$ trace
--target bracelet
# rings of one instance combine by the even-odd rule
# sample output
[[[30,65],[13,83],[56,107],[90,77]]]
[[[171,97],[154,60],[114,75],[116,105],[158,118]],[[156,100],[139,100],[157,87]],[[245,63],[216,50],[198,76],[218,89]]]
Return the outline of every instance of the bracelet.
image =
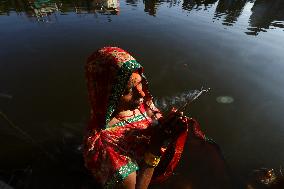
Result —
[[[144,155],[144,160],[147,165],[151,167],[155,167],[159,164],[160,160],[160,156],[156,156],[153,154],[149,152],[146,152]]]

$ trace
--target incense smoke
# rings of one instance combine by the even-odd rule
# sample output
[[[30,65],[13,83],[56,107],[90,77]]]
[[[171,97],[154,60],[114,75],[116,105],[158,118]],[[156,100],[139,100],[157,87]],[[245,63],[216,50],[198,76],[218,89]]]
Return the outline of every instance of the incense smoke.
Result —
[[[175,96],[168,97],[154,98],[153,101],[156,107],[160,109],[161,111],[166,112],[164,111],[168,111],[173,107],[178,108],[185,104],[186,103],[193,100],[195,96],[199,93],[200,93],[200,90],[192,90],[188,91],[174,95]]]

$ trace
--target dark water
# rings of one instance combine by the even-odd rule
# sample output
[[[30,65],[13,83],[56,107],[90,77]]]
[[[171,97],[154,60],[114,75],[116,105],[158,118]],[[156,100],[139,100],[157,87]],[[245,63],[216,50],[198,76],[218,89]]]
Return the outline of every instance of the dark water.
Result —
[[[83,129],[88,119],[88,106],[83,67],[87,56],[96,49],[108,45],[118,46],[130,52],[145,68],[153,95],[159,97],[170,96],[187,90],[208,87],[212,89],[209,95],[204,96],[193,105],[188,113],[200,121],[202,129],[220,145],[226,158],[232,177],[232,183],[238,188],[243,188],[249,174],[254,168],[267,167],[277,169],[284,164],[284,127],[283,123],[284,101],[284,2],[280,0],[186,0],[182,1],[128,0],[103,2],[76,0],[33,1],[15,0],[0,0],[0,109],[2,113],[0,119],[0,179],[23,186],[36,182],[46,188],[66,188],[75,185],[81,176],[75,174],[74,162],[79,162],[79,148]],[[188,174],[191,165],[187,158],[191,156],[186,151],[176,175],[170,183],[177,183],[181,180],[191,179]],[[32,141],[17,129],[12,127],[13,123],[32,137]],[[54,157],[58,163],[43,169],[51,161],[48,156]],[[29,178],[31,174],[47,178],[41,182],[37,177]],[[16,182],[18,177],[23,183]],[[12,123],[5,120],[5,115]]]

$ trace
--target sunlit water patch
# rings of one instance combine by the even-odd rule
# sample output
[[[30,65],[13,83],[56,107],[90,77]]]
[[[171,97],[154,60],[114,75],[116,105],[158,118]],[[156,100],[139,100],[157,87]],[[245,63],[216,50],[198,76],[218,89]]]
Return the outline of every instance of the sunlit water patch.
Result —
[[[229,104],[234,102],[234,98],[230,96],[220,96],[216,98],[216,101],[219,103],[225,104]]]

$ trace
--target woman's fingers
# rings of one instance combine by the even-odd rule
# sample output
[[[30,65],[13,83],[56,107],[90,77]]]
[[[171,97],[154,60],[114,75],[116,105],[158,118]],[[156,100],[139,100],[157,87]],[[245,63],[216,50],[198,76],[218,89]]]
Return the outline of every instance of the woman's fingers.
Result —
[[[185,121],[187,117],[185,116],[184,116],[183,112],[171,112],[169,116],[164,119],[163,125],[165,125],[165,127],[171,127],[175,125],[179,120],[183,120]]]
[[[172,107],[171,112],[177,112],[177,109],[174,107]]]

